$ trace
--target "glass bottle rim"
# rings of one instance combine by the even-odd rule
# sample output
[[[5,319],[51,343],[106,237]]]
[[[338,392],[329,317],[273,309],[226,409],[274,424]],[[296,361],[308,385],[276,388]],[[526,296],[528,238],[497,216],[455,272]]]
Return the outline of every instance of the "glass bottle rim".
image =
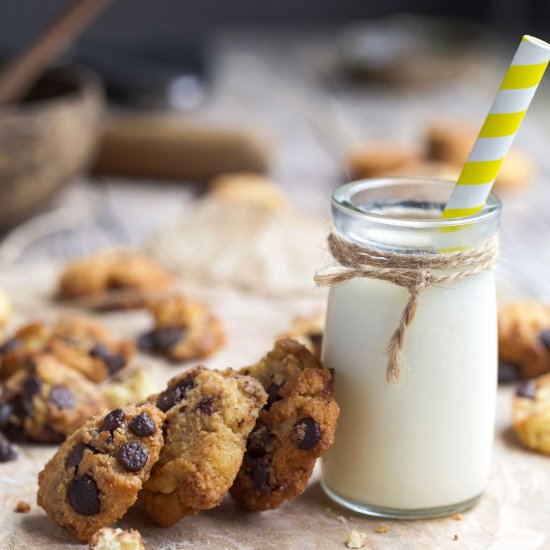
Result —
[[[412,191],[420,186],[425,187],[429,185],[439,185],[448,187],[449,196],[456,182],[440,178],[423,177],[391,176],[358,180],[340,186],[333,192],[332,199],[333,208],[353,217],[391,226],[399,226],[405,228],[439,229],[438,228],[469,226],[486,222],[499,217],[502,206],[500,199],[493,193],[490,194],[486,203],[482,210],[469,216],[453,218],[426,218],[398,217],[358,207],[353,201],[354,196],[362,192],[395,187],[410,186]]]

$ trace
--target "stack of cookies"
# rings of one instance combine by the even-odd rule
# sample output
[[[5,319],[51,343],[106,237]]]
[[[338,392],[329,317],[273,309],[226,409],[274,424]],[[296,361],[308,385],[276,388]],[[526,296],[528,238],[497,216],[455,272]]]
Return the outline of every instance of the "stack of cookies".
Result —
[[[186,371],[170,380],[165,390],[141,403],[98,414],[89,420],[66,440],[39,476],[38,502],[52,518],[82,541],[88,541],[98,530],[118,520],[137,500],[156,524],[167,527],[187,516],[218,506],[227,493],[247,509],[257,511],[274,508],[300,494],[305,488],[316,461],[333,443],[339,409],[333,397],[334,373],[323,366],[306,347],[293,340],[279,340],[271,352],[256,364],[237,371],[230,369],[218,371],[199,366]]]

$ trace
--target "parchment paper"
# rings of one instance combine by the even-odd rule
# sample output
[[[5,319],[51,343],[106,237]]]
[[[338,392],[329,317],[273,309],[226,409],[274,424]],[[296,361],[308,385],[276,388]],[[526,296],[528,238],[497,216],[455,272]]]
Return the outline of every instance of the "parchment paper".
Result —
[[[448,549],[526,550],[550,548],[550,458],[522,450],[509,427],[512,389],[500,389],[492,474],[486,494],[475,508],[465,513],[460,521],[450,518],[425,521],[396,521],[368,519],[341,509],[325,497],[319,485],[317,472],[302,496],[276,510],[257,514],[243,512],[227,497],[219,508],[182,521],[172,528],[164,529],[153,526],[139,509],[132,510],[117,525],[139,529],[148,549],[343,549],[350,529],[356,529],[367,534],[367,547],[371,549],[428,550]],[[18,461],[0,465],[0,549],[70,549],[85,548],[49,519],[35,503],[37,473],[56,448],[50,446],[27,445],[18,447]],[[222,295],[193,291],[194,295],[207,299],[223,319],[229,334],[228,345],[206,364],[212,367],[240,366],[256,360],[270,347],[274,337],[286,327],[295,313],[306,313],[324,305],[324,294],[302,300],[272,299],[226,292]],[[52,303],[50,295],[56,271],[53,265],[27,266],[0,273],[0,286],[8,290],[15,304],[15,324],[25,319],[53,316],[60,307]],[[102,319],[119,336],[134,335],[148,327],[148,316],[142,312],[102,314]],[[145,356],[141,356],[136,360],[153,371],[160,384],[187,365],[169,366]],[[18,499],[28,501],[33,507],[29,514],[19,514],[12,511]],[[391,529],[385,534],[375,532],[383,522]]]

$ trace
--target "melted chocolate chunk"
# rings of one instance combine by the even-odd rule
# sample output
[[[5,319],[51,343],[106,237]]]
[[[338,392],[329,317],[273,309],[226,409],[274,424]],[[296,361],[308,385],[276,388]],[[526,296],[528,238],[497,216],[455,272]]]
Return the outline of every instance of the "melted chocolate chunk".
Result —
[[[186,332],[185,327],[172,326],[174,327],[166,327],[158,328],[154,331],[155,333],[154,339],[155,345],[155,349],[161,352],[167,351],[183,338]]]
[[[0,432],[0,462],[6,462],[15,460],[17,458],[17,454],[5,436]]]
[[[10,338],[1,345],[0,346],[0,355],[2,355],[19,347],[19,341],[15,338]]]
[[[265,458],[260,458],[249,461],[248,468],[248,472],[255,490],[264,495],[270,491],[269,480],[269,461]]]
[[[24,418],[32,415],[34,410],[31,398],[19,396],[13,401],[13,414],[19,418]]]
[[[140,351],[147,352],[153,352],[155,347],[154,344],[154,330],[152,330],[147,332],[140,335],[137,340],[137,346]]]
[[[23,394],[28,397],[31,397],[35,395],[39,392],[42,385],[41,381],[35,376],[30,376],[23,381],[22,388]]]
[[[498,367],[498,383],[503,385],[510,384],[518,382],[521,378],[521,371],[518,365],[512,362],[499,360]]]
[[[158,408],[165,412],[167,411],[181,401],[185,396],[188,391],[194,387],[194,382],[193,378],[185,378],[161,393],[156,404]]]
[[[266,392],[268,395],[268,399],[265,408],[269,409],[273,403],[282,399],[278,392],[282,386],[274,383],[272,383],[266,388]]]
[[[146,465],[148,458],[148,452],[146,447],[137,441],[131,441],[123,444],[120,448],[117,454],[117,458],[120,464],[127,470],[133,472],[139,471]]]
[[[125,366],[125,359],[123,355],[111,352],[106,346],[100,343],[96,343],[88,352],[91,357],[99,359],[104,362],[111,376],[120,370]]]
[[[290,434],[290,439],[294,446],[299,449],[306,450],[312,448],[321,438],[321,432],[318,423],[310,417],[305,417],[296,421],[293,426],[292,430]]]
[[[247,443],[247,452],[250,457],[257,458],[265,456],[268,452],[268,448],[275,439],[275,436],[265,428],[261,428],[251,433]]]
[[[550,351],[550,329],[543,329],[539,334],[539,338],[541,343],[542,343],[546,350]]]
[[[60,409],[70,409],[75,407],[76,401],[73,392],[69,388],[62,386],[53,386],[50,391],[49,396],[49,401],[51,402]]]
[[[184,337],[186,332],[186,328],[178,326],[170,326],[168,327],[162,327],[146,332],[139,337],[137,343],[138,347],[141,351],[162,353],[166,352]]]
[[[81,462],[83,458],[84,452],[87,448],[90,451],[95,454],[101,454],[101,452],[90,445],[81,442],[76,444],[72,451],[68,455],[65,462],[65,467],[68,468],[73,467],[77,467]]]
[[[537,386],[535,380],[528,380],[519,387],[516,393],[517,396],[529,399],[534,399],[536,395],[537,390]]]
[[[86,516],[90,516],[98,514],[100,510],[99,490],[95,481],[92,477],[86,475],[78,477],[71,481],[67,489],[67,493],[68,499],[73,510],[79,514]]]
[[[140,414],[133,417],[130,423],[130,429],[136,436],[140,437],[144,437],[149,436],[154,434],[156,430],[155,424],[151,417],[145,412]]]
[[[66,458],[65,465],[66,468],[77,467],[81,463],[86,445],[81,442],[75,445],[75,446]]]
[[[197,409],[209,416],[213,414],[217,408],[216,403],[215,397],[211,395],[207,395],[201,400],[197,406]]]
[[[100,432],[107,431],[112,433],[125,422],[125,415],[123,409],[114,409],[106,415],[99,429]]]

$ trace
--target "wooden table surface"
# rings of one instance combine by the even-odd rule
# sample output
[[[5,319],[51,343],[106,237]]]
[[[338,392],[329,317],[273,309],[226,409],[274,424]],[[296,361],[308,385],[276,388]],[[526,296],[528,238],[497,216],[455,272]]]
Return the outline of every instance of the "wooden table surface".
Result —
[[[474,61],[471,71],[458,82],[442,82],[428,88],[340,87],[329,89],[319,86],[318,69],[331,53],[331,32],[262,33],[230,33],[218,36],[214,43],[214,79],[210,99],[193,117],[238,124],[243,121],[266,128],[278,140],[272,177],[279,181],[300,208],[328,216],[330,191],[342,181],[341,152],[348,142],[361,137],[398,137],[411,143],[419,139],[427,120],[439,113],[453,114],[481,121],[487,111],[507,60],[487,54]],[[346,513],[326,500],[316,482],[294,503],[269,514],[243,515],[227,500],[219,510],[200,515],[196,520],[181,523],[173,532],[163,532],[143,524],[138,511],[122,524],[138,526],[154,548],[305,548],[344,548],[344,540],[351,527],[367,532],[369,548],[398,550],[453,548],[503,550],[549,548],[550,516],[546,492],[550,479],[547,459],[519,449],[509,431],[510,390],[500,391],[494,469],[488,493],[479,506],[460,521],[447,519],[424,522],[391,522],[389,534],[375,533],[380,522]],[[56,199],[54,216],[30,221],[7,236],[0,245],[0,284],[14,293],[19,315],[52,314],[45,281],[51,281],[52,260],[61,260],[108,244],[144,244],[169,219],[182,216],[191,208],[196,189],[185,185],[109,180],[100,184],[83,177]],[[503,195],[502,259],[498,274],[501,283],[529,296],[550,300],[550,154],[550,133],[545,123],[550,110],[550,88],[544,82],[516,141],[537,160],[538,177],[531,187]],[[73,541],[34,507],[30,515],[16,515],[10,510],[18,498],[33,499],[36,472],[49,451],[30,448],[7,475],[0,474],[2,500],[0,548],[75,548]],[[212,366],[238,365],[257,357],[296,311],[309,305],[293,301],[258,302],[258,297],[224,297],[217,307],[235,335],[235,342],[212,362]],[[129,330],[126,321],[116,315],[108,320],[116,330]],[[28,285],[41,289],[38,302],[27,294]],[[278,313],[256,324],[264,311]],[[144,319],[137,316],[129,326],[141,326]]]

